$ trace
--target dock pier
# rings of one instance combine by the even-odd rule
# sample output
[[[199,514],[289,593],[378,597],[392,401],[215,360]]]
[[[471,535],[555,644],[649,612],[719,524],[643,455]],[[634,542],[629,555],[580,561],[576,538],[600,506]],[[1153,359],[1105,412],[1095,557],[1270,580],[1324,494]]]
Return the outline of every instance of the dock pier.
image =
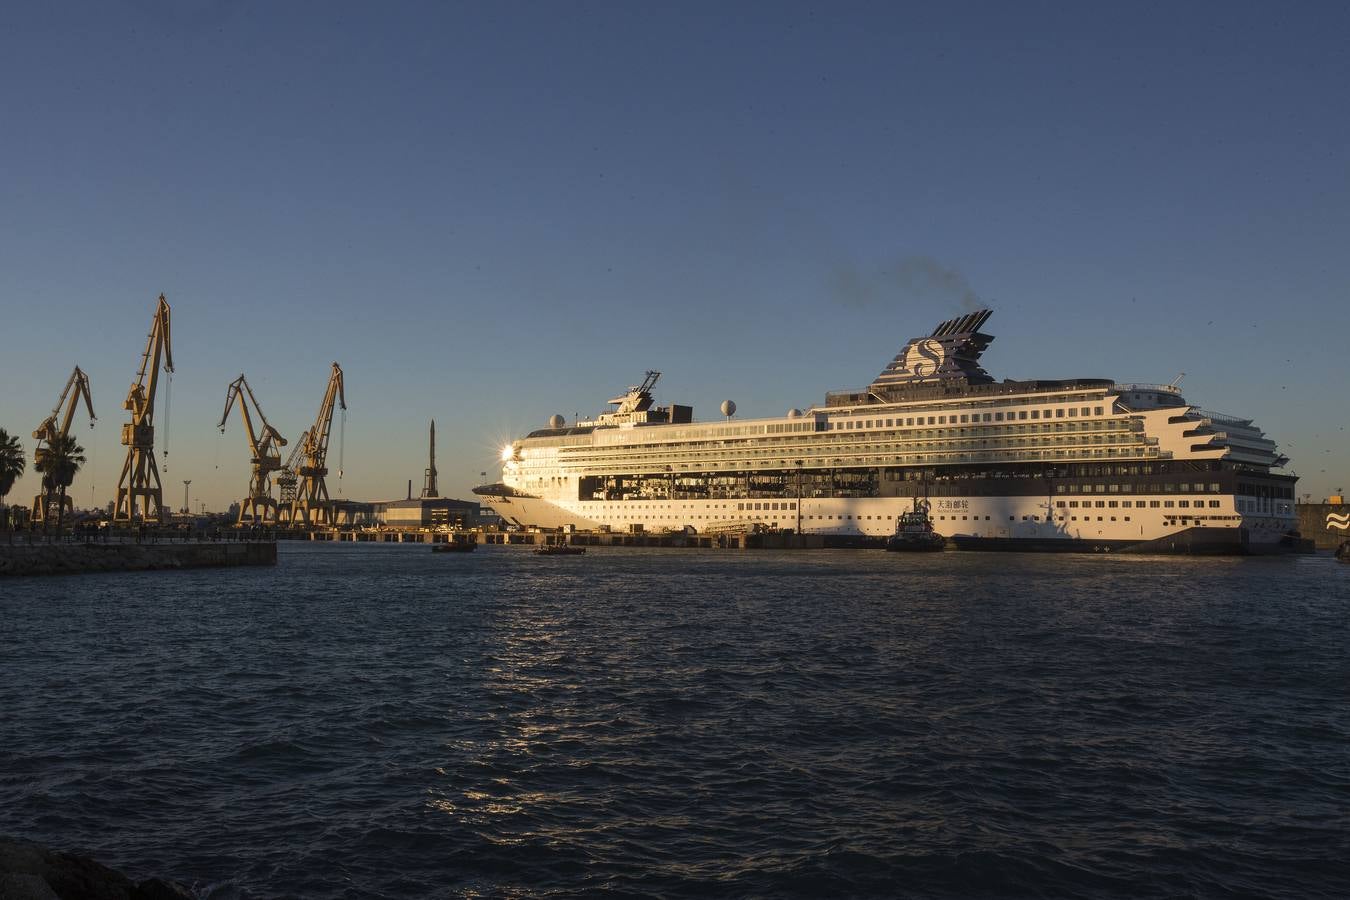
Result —
[[[821,535],[801,535],[775,532],[704,534],[638,532],[434,530],[428,529],[373,529],[311,528],[291,530],[278,530],[276,539],[360,543],[398,543],[433,544],[464,541],[485,545],[532,547],[558,543],[586,547],[683,548],[692,549],[821,549],[826,545]]]

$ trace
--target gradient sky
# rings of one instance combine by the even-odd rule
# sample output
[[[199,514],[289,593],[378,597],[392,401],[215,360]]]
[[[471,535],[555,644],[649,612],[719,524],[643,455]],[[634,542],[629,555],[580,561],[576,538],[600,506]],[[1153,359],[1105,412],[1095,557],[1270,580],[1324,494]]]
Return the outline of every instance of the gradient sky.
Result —
[[[120,470],[122,409],[160,291],[173,305],[174,358],[166,501],[176,509],[187,477],[195,500],[219,509],[245,492],[249,464],[238,418],[216,431],[227,383],[244,371],[271,421],[291,439],[312,422],[332,360],[345,367],[349,410],[338,495],[356,499],[401,497],[410,477],[420,489],[427,420],[437,419],[442,493],[465,497],[506,441],[558,414],[593,414],[650,368],[663,371],[657,401],[691,403],[705,420],[729,397],[745,416],[774,415],[868,383],[907,339],[979,303],[993,306],[986,368],[997,378],[1101,377],[1166,383],[1183,371],[1186,397],[1204,408],[1251,417],[1287,451],[1303,492],[1319,498],[1350,481],[1346,339],[1350,329],[1350,7],[1342,3],[482,3],[135,2],[6,4],[0,18],[0,422],[24,441],[49,411],[75,363],[90,373],[99,425],[76,427],[92,461],[73,489],[77,504],[110,500]],[[38,483],[30,471],[9,498],[30,499]]]

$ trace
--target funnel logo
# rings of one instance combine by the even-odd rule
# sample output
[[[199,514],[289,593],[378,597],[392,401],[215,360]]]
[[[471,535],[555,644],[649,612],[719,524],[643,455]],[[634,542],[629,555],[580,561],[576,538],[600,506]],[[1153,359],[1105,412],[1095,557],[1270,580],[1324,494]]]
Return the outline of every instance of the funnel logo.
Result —
[[[1330,529],[1334,528],[1343,531],[1350,530],[1350,513],[1344,513],[1340,514],[1328,513],[1326,521],[1326,527]]]
[[[911,344],[905,353],[903,364],[912,375],[921,378],[935,375],[945,360],[946,352],[944,346],[939,341],[932,339],[925,339]]]

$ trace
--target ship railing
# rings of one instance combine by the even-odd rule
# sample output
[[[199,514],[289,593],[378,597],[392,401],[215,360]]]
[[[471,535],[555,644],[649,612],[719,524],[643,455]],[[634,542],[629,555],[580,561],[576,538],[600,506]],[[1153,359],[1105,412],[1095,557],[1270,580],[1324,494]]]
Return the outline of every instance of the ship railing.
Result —
[[[1131,383],[1118,383],[1114,386],[1118,391],[1125,392],[1131,392],[1154,391],[1180,395],[1180,387],[1169,384]]]
[[[1200,416],[1226,425],[1242,427],[1250,427],[1252,423],[1251,419],[1244,418],[1197,408],[1193,408],[1193,412]]]

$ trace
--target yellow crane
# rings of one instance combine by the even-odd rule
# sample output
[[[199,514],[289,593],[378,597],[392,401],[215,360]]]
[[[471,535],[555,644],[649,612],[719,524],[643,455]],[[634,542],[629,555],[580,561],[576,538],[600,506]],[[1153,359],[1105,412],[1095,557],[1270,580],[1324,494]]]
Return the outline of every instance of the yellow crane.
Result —
[[[37,442],[34,452],[36,467],[40,472],[50,453],[50,447],[68,436],[76,411],[82,399],[88,412],[92,428],[96,418],[93,409],[88,376],[76,366],[50,415],[39,425],[32,435]],[[34,521],[41,522],[48,516],[47,491],[34,498],[32,512]],[[63,502],[68,509],[73,507],[73,500],[67,495]],[[67,481],[64,486],[68,488],[71,482]],[[63,486],[58,482],[54,487]]]
[[[251,477],[248,496],[240,502],[238,524],[260,524],[277,521],[277,504],[271,495],[271,473],[281,468],[279,448],[286,445],[286,440],[267,420],[243,373],[228,386],[224,410],[218,427],[223,434],[232,407],[237,400],[244,426],[251,456]],[[253,417],[249,414],[251,405],[261,426],[261,437],[254,426]]]
[[[302,461],[296,472],[298,478],[289,518],[292,523],[298,521],[306,524],[333,525],[337,524],[325,481],[327,473],[326,456],[335,406],[346,411],[343,372],[338,363],[334,361],[323,400],[314,424],[303,436],[298,446]]]
[[[298,459],[310,432],[306,430],[292,449],[286,461],[278,471],[277,480],[279,491],[279,499],[277,513],[277,522],[290,522],[296,495]]]
[[[144,521],[164,521],[167,511],[163,506],[161,481],[154,457],[154,437],[153,416],[156,391],[161,363],[165,372],[173,373],[170,334],[170,308],[163,293],[159,297],[137,381],[132,384],[123,407],[131,413],[131,421],[123,425],[121,442],[129,448],[119,480],[114,509],[114,520],[130,524],[136,517],[137,505],[140,500],[140,518]]]

